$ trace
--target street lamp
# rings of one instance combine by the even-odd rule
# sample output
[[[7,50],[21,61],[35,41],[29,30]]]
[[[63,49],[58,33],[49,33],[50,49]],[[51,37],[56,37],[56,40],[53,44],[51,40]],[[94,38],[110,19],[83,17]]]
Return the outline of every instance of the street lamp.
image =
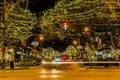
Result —
[[[43,45],[44,37],[41,33],[39,36],[39,37],[41,50],[42,52]]]
[[[87,25],[84,29],[85,32],[88,32],[89,31],[89,27]]]
[[[40,35],[39,38],[40,41],[44,41],[44,39],[43,35]]]
[[[73,40],[73,44],[76,46],[78,43],[78,41],[77,40]]]

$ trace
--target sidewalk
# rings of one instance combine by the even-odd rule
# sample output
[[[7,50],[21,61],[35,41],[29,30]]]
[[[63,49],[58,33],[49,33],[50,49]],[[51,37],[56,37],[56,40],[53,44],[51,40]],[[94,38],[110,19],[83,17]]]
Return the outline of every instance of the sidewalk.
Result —
[[[0,68],[0,70],[22,70],[29,69],[34,69],[42,67],[40,66],[28,66],[22,67],[16,66],[12,69],[8,66],[5,66],[5,68]]]
[[[120,66],[107,66],[109,67],[101,66],[83,66],[84,68],[91,69],[120,69]]]

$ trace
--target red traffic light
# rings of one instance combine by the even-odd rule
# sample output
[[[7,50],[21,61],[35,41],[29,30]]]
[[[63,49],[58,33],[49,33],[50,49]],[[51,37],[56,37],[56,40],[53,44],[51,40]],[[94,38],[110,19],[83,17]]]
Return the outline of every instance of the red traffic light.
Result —
[[[68,22],[66,20],[64,23],[63,21],[63,26],[64,30],[67,30],[68,28]]]
[[[1,46],[0,49],[1,52],[3,50]]]
[[[64,22],[63,25],[63,27],[68,27],[68,22]]]

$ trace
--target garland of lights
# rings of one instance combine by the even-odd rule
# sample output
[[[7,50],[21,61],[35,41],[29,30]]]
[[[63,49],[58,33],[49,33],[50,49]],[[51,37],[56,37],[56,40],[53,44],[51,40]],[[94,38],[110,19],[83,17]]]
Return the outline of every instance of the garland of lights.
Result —
[[[25,8],[26,9],[21,8],[18,3],[20,2],[16,3],[11,3],[13,4],[7,3],[9,5],[7,6],[9,10],[7,11],[6,16],[7,26],[8,24],[6,31],[6,37],[9,37],[9,39],[18,39],[22,41],[26,40],[26,39],[32,35],[32,33],[30,31],[34,26],[37,22],[35,15],[30,12],[30,11]]]
[[[109,19],[111,19],[110,21],[112,20],[116,20],[116,18],[120,17],[120,13],[119,11],[120,5],[120,1],[116,0],[113,1],[109,0],[111,1],[101,0],[102,1],[98,0],[94,0],[90,1],[92,0],[87,1],[81,0],[76,0],[72,1],[68,0],[62,0],[62,1],[60,0],[55,6],[53,9],[50,9],[43,12],[43,16],[41,18],[40,25],[43,27],[49,27],[49,25],[52,25],[54,28],[54,24],[58,23],[59,25],[60,23],[60,21],[68,21],[73,23],[70,23],[72,27],[76,21],[77,21],[81,22],[77,24],[81,24],[87,20],[97,17],[97,18],[101,17],[102,18],[107,18],[108,20],[104,21],[107,23],[107,21],[109,21]],[[118,11],[115,10],[119,9],[118,10]]]
[[[53,34],[57,34],[60,39],[64,39],[66,36],[66,35],[70,37],[71,36],[78,35],[83,35],[87,34],[85,32],[77,31],[77,35],[76,34],[72,34],[78,29],[78,27],[75,26],[79,26],[79,30],[80,29],[84,29],[82,27],[86,26],[87,24],[90,28],[90,22],[94,23],[94,25],[98,25],[99,27],[99,24],[107,25],[111,23],[113,21],[117,22],[119,25],[120,19],[120,1],[118,0],[72,0],[74,1],[68,0],[59,0],[54,7],[54,8],[46,10],[47,11],[42,12],[42,15],[40,17],[40,23],[41,29],[42,29],[44,33]],[[63,22],[66,21],[69,23],[69,30],[67,31],[63,30],[63,26],[62,22]],[[93,37],[92,35],[91,37]]]

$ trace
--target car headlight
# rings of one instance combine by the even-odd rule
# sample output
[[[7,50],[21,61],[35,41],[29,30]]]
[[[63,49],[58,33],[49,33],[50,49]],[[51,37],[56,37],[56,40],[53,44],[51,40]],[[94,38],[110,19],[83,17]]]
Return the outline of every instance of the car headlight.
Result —
[[[41,63],[44,64],[47,62],[43,60]]]
[[[57,62],[56,61],[52,61],[53,64]]]

